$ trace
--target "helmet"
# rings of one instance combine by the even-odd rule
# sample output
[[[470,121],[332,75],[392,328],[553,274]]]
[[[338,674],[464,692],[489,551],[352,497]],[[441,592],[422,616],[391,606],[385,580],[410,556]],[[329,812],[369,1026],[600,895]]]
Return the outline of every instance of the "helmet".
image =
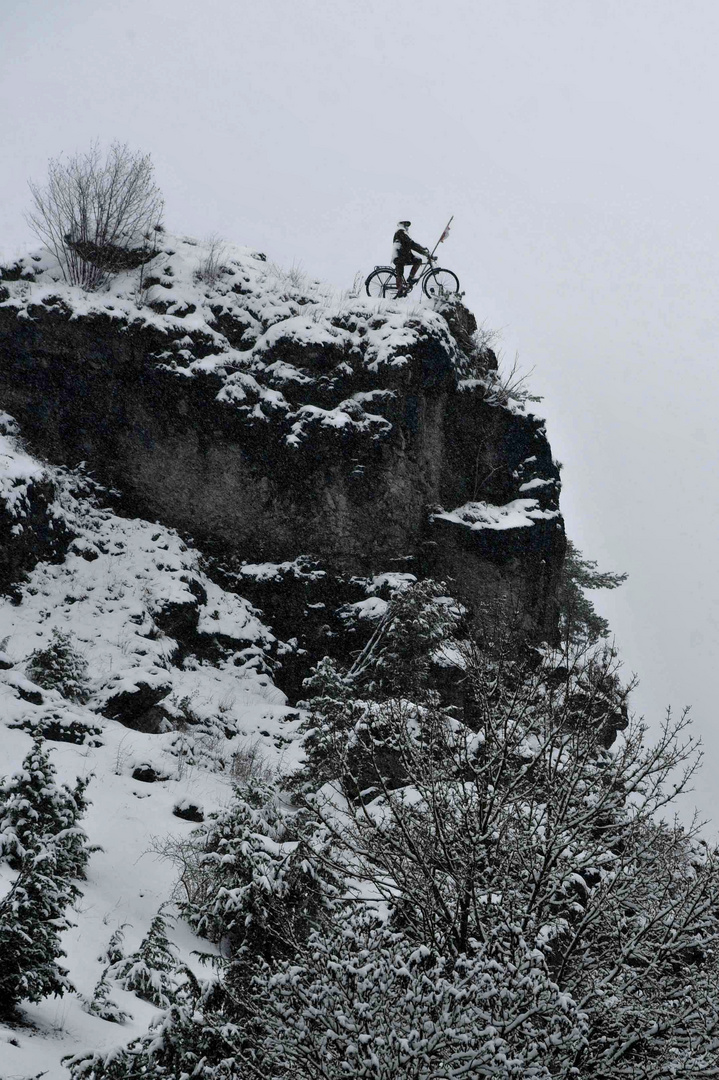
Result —
[[[398,221],[398,227],[406,229],[410,227],[412,222],[408,220]]]

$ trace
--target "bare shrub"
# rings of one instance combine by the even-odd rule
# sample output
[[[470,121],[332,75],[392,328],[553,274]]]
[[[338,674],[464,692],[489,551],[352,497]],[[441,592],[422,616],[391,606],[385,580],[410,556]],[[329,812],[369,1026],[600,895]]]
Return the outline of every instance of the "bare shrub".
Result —
[[[132,152],[127,145],[115,141],[104,158],[96,141],[87,152],[49,160],[47,185],[43,187],[30,182],[33,205],[27,216],[28,223],[38,237],[56,256],[66,281],[89,290],[98,289],[113,272],[139,265],[155,254],[151,241],[162,217],[164,202],[154,179],[154,168],[150,156]]]
[[[194,836],[182,837],[172,836],[152,839],[151,849],[156,855],[173,863],[178,871],[178,878],[173,888],[172,899],[181,903],[196,904],[201,905],[207,902],[212,895],[215,884],[211,870],[202,862],[203,852],[202,845]]]
[[[230,766],[230,776],[235,783],[241,784],[246,783],[252,779],[269,782],[275,780],[277,776],[277,770],[271,766],[263,754],[259,740],[254,741],[239,749],[233,754]]]
[[[217,282],[224,268],[223,261],[226,256],[226,247],[221,237],[217,233],[208,237],[206,254],[200,263],[196,272],[196,280],[211,286]]]
[[[506,406],[511,400],[521,405],[527,402],[540,402],[542,398],[531,393],[527,384],[530,377],[535,369],[523,373],[519,366],[518,356],[516,356],[510,368],[492,373],[491,381],[488,386],[485,400],[490,404]]]
[[[318,282],[310,282],[307,272],[303,268],[301,263],[294,263],[288,268],[281,267],[278,264],[272,263],[269,268],[270,272],[283,287],[307,291],[312,285],[316,286]]]

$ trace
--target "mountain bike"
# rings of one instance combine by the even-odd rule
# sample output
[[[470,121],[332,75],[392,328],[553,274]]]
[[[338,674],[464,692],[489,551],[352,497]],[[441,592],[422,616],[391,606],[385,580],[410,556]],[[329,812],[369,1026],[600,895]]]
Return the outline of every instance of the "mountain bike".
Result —
[[[429,256],[426,269],[411,281],[405,280],[401,291],[397,290],[397,270],[392,266],[377,266],[367,278],[365,284],[366,291],[368,296],[377,298],[394,299],[405,296],[420,282],[424,294],[431,299],[436,299],[459,292],[459,279],[452,271],[435,266],[433,257]]]

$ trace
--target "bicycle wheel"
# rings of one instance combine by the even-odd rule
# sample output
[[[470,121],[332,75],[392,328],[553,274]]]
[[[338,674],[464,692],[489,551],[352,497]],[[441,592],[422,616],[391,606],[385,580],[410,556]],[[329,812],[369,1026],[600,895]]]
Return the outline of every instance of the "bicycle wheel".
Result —
[[[426,296],[433,298],[438,298],[459,292],[459,280],[455,274],[448,270],[440,268],[436,268],[429,271],[425,276],[423,282],[423,290]]]
[[[371,297],[392,299],[396,297],[397,290],[396,283],[396,272],[393,268],[387,267],[380,267],[371,273],[366,280],[365,284],[367,295]]]

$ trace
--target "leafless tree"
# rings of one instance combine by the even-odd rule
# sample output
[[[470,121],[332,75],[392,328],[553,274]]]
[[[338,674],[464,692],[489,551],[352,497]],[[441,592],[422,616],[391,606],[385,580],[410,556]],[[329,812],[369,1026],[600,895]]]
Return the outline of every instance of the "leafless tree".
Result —
[[[161,220],[164,203],[154,179],[154,168],[150,155],[132,152],[126,144],[114,142],[104,158],[96,141],[87,152],[49,160],[47,185],[43,186],[30,182],[33,205],[26,218],[35,234],[56,255],[65,280],[93,291],[101,286],[111,273],[141,265],[155,254],[151,240]]]
[[[390,924],[437,955],[488,955],[503,964],[519,943],[540,953],[552,980],[583,1014],[587,1025],[575,1055],[549,1067],[553,1077],[605,1080],[656,1080],[668,1074],[684,1077],[719,1077],[719,853],[703,841],[698,821],[683,827],[671,814],[678,795],[689,788],[701,755],[688,733],[688,716],[666,720],[654,745],[647,745],[644,725],[626,717],[625,694],[612,649],[576,655],[545,653],[541,662],[497,641],[491,651],[467,644],[456,673],[466,687],[464,721],[430,699],[414,703],[405,695],[367,702],[363,715],[353,700],[357,721],[327,747],[338,752],[332,770],[339,779],[309,793],[305,805],[320,818],[363,898],[381,896],[394,914]]]

